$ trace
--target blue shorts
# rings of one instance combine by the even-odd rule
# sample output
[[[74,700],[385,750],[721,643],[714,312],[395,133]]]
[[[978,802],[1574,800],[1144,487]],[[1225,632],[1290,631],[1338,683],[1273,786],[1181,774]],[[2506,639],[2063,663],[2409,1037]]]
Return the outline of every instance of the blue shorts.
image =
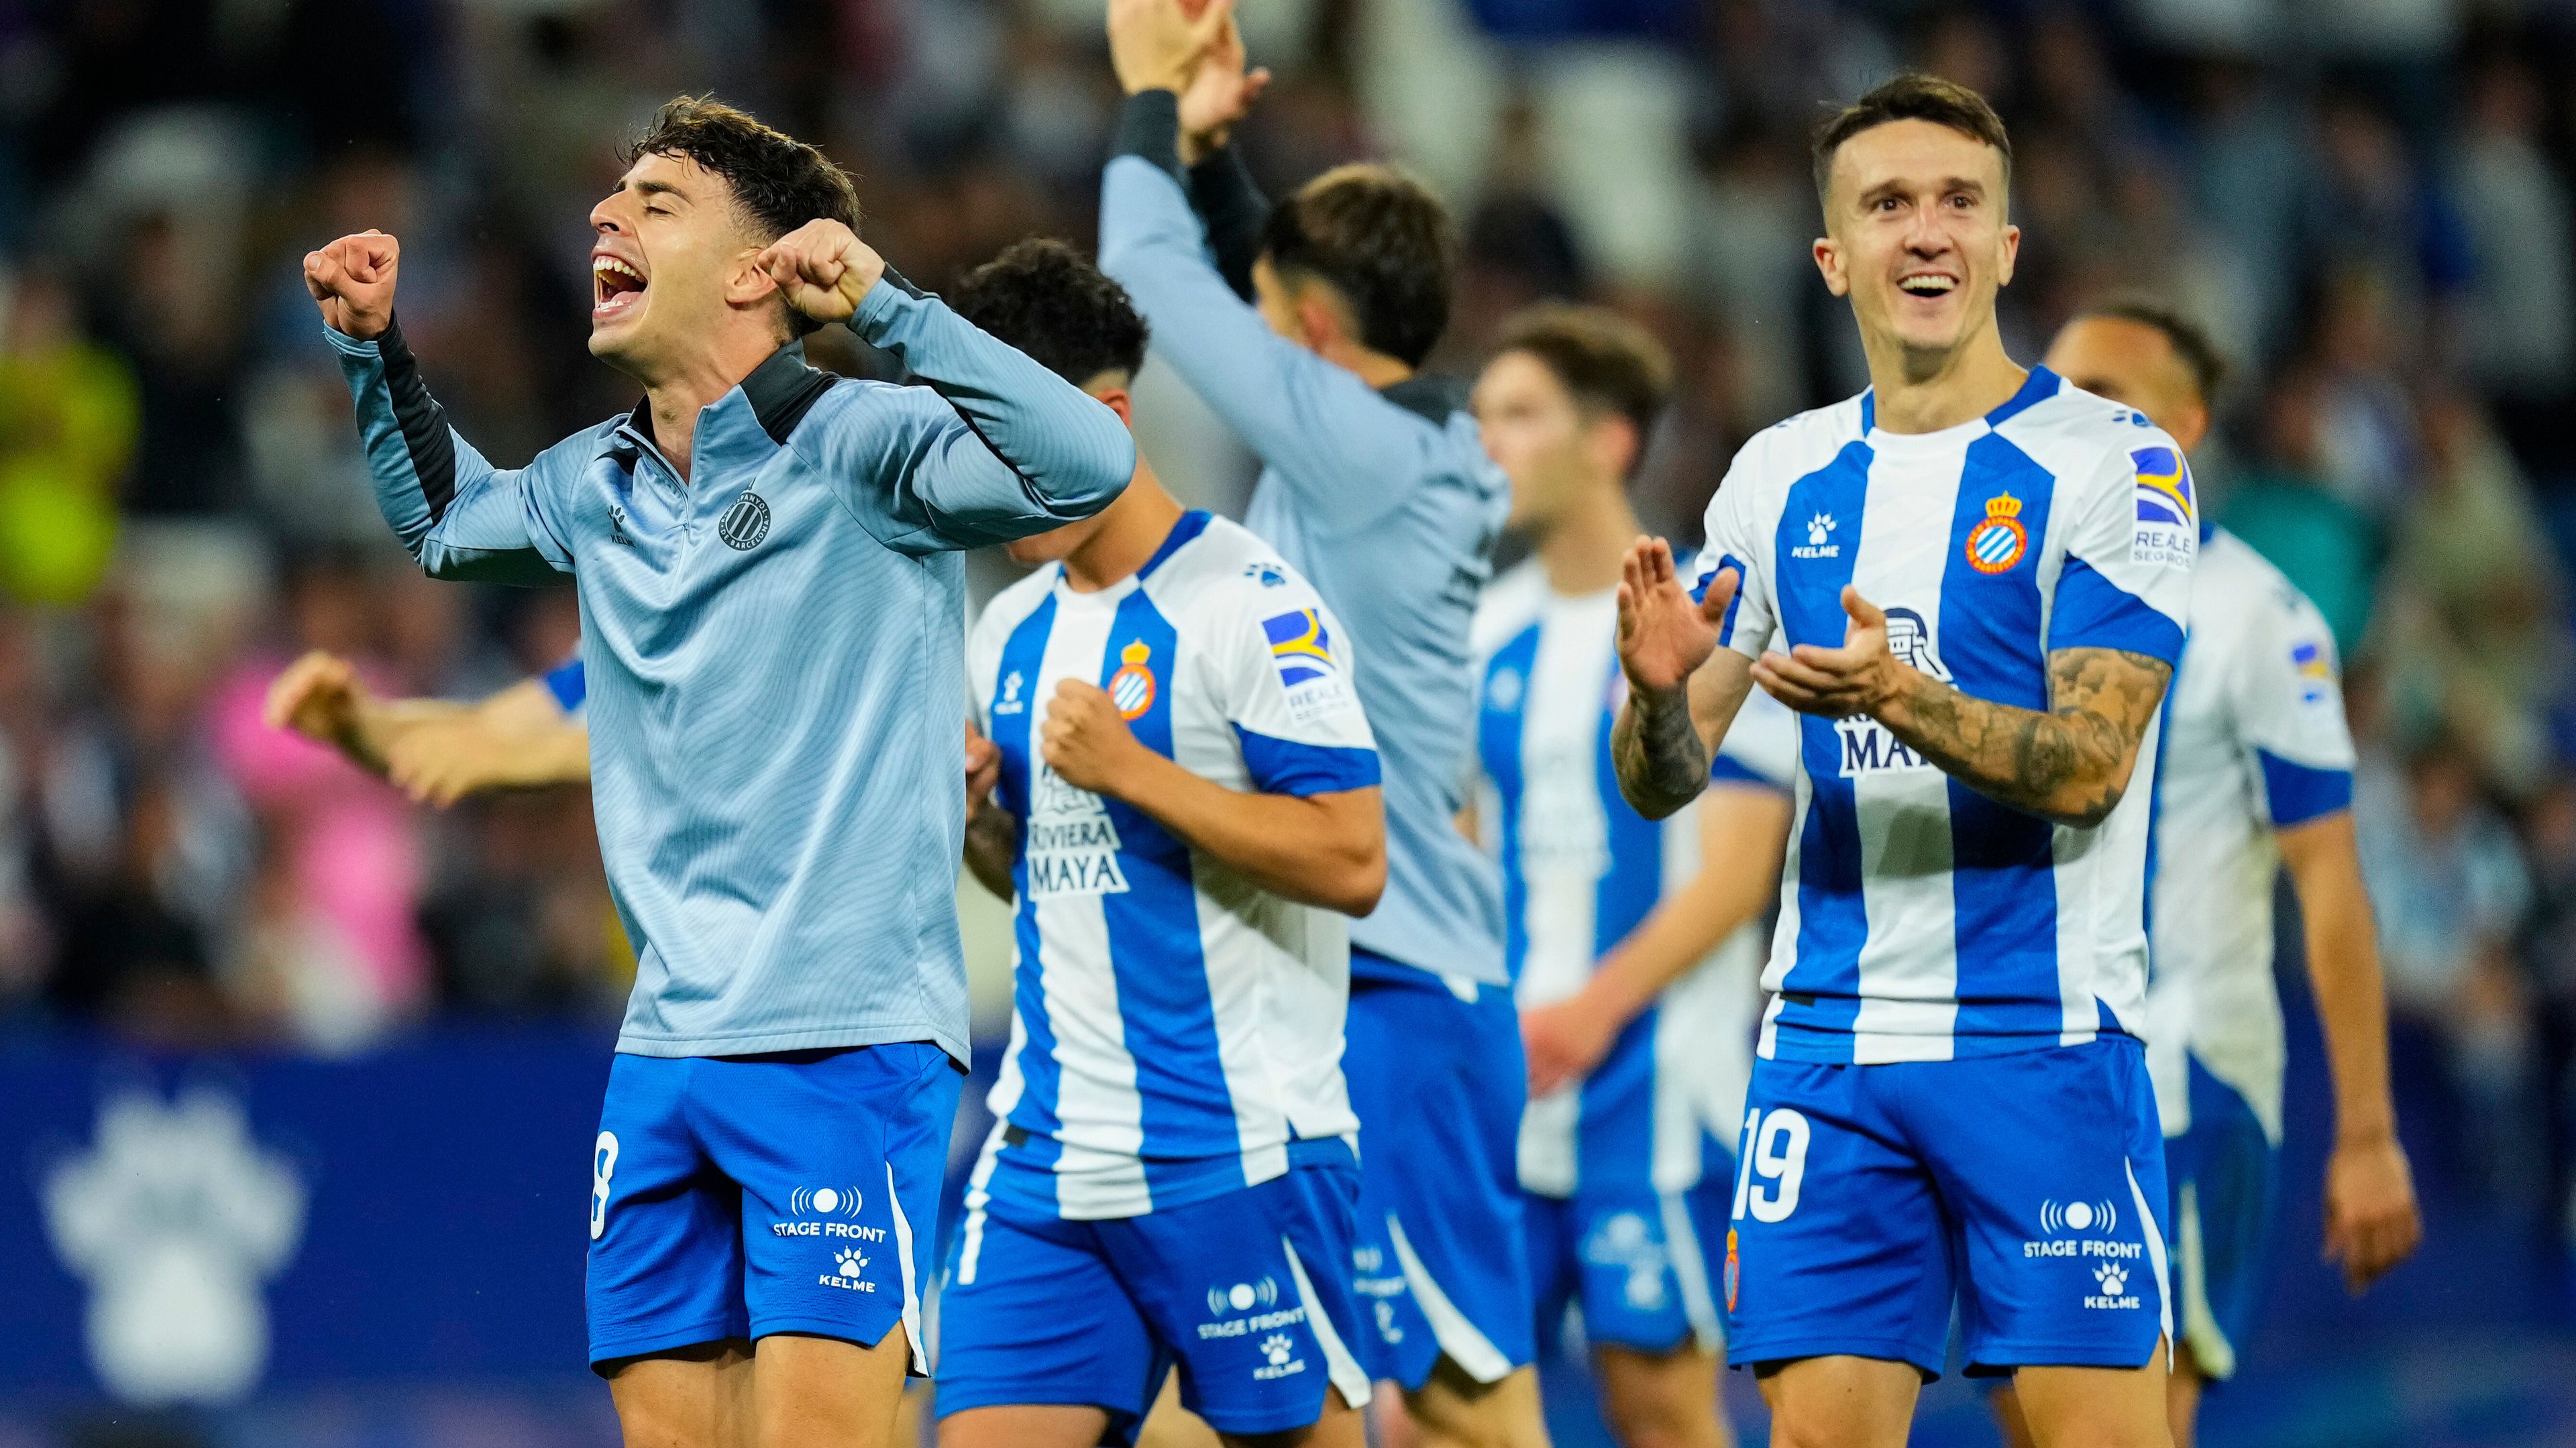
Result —
[[[1992,1376],[2024,1365],[2143,1366],[2173,1326],[2167,1283],[2165,1160],[2143,1049],[2130,1037],[2105,1037],[2086,1045],[1949,1061],[1853,1066],[1761,1059],[1754,1064],[1724,1266],[1730,1363],[1743,1366],[1838,1353],[1911,1363],[1930,1379],[1941,1371],[1955,1298],[1970,1374]]]
[[[1353,1263],[1355,1285],[1372,1314],[1358,1356],[1372,1377],[1419,1389],[1444,1354],[1477,1382],[1492,1383],[1534,1360],[1534,1319],[1516,1155],[1527,1084],[1517,1011],[1507,988],[1459,984],[1355,950],[1344,1062],[1352,1104],[1361,1122],[1362,1187]]]
[[[614,1058],[593,1157],[587,1308],[592,1366],[712,1341],[795,1331],[874,1345],[899,1323],[912,1346],[914,1371],[927,1371],[920,1321],[942,1173],[962,1074],[935,1044],[912,1043],[738,1057],[655,1058],[621,1053]]]
[[[1300,1429],[1319,1420],[1328,1384],[1356,1407],[1369,1397],[1369,1380],[1347,1346],[1360,1326],[1354,1298],[1337,1267],[1346,1260],[1359,1184],[1355,1165],[1308,1165],[1254,1186],[1139,1217],[1084,1221],[1043,1215],[997,1200],[971,1211],[954,1248],[938,1301],[938,1416],[1003,1405],[1066,1404],[1104,1407],[1112,1419],[1107,1443],[1130,1444],[1171,1368],[1179,1366],[1183,1404],[1220,1432],[1251,1435]]]
[[[1715,1259],[1706,1249],[1723,1245],[1734,1174],[1733,1155],[1712,1144],[1705,1149],[1706,1173],[1700,1183],[1684,1192],[1658,1193],[1646,1182],[1618,1187],[1584,1185],[1569,1199],[1530,1193],[1525,1198],[1528,1256],[1535,1287],[1537,1334],[1544,1340],[1561,1327],[1569,1306],[1580,1307],[1586,1341],[1662,1356],[1692,1343],[1712,1352],[1724,1344]]]
[[[2193,1058],[2189,1060],[2190,1126],[2182,1135],[2166,1139],[2180,1340],[2191,1348],[2198,1371],[2215,1381],[2230,1378],[2250,1337],[2267,1278],[2278,1150],[2245,1098]]]

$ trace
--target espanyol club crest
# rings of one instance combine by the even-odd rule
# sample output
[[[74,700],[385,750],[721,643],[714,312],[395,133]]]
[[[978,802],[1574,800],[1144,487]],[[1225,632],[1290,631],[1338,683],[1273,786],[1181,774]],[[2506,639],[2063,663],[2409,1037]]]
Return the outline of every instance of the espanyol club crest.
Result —
[[[2019,518],[2022,502],[2008,493],[2001,493],[1985,503],[1986,517],[1971,528],[1965,540],[1965,556],[1973,568],[1983,574],[1993,575],[2008,571],[2020,561],[2026,552],[2027,532]]]
[[[1134,641],[1121,650],[1122,665],[1110,678],[1107,689],[1122,718],[1131,722],[1151,710],[1157,694],[1156,679],[1149,667],[1150,647],[1142,641]]]
[[[728,546],[738,551],[749,551],[764,540],[771,524],[770,510],[764,499],[754,492],[746,491],[727,510],[717,525],[718,536]]]

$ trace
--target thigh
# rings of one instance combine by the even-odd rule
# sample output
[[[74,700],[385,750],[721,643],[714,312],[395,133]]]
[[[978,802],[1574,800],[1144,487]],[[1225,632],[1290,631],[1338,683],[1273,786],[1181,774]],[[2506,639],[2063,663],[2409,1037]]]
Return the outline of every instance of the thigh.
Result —
[[[934,1244],[939,1185],[959,1091],[960,1075],[944,1052],[924,1042],[705,1061],[693,1103],[700,1138],[712,1162],[741,1186],[745,1305],[751,1337],[794,1332],[873,1347],[900,1326],[914,1371],[927,1371],[921,1317]]]
[[[1772,1416],[1771,1448],[1900,1448],[1907,1442],[1911,1418],[1922,1379],[1909,1364],[1876,1358],[1842,1355],[1803,1358],[1761,1374],[1760,1389]]]
[[[1169,1364],[1100,1245],[1096,1224],[1045,1219],[984,1205],[976,1208],[953,1253],[939,1298],[937,1412],[944,1441],[1001,1442],[983,1435],[1018,1419],[982,1410],[1032,1408],[1083,1409],[1098,1413],[1091,1441],[1130,1442]],[[948,1423],[965,1416],[976,1418],[952,1432]],[[1066,1419],[1060,1412],[1029,1421]]]
[[[893,1448],[898,1412],[911,1358],[907,1342],[888,1339],[870,1347],[838,1338],[780,1332],[758,1340],[753,1355],[750,1448],[802,1448],[826,1444],[839,1448]]]
[[[750,1335],[744,1307],[739,1192],[704,1156],[685,1118],[697,1061],[620,1055],[614,1057],[592,1159],[585,1300],[591,1364],[602,1370],[616,1362]]]
[[[749,1342],[737,1339],[676,1349],[662,1355],[617,1363],[606,1372],[623,1442],[630,1448],[748,1448],[751,1440],[752,1357]]]
[[[1730,1363],[1761,1365],[1830,1354],[1902,1362],[1924,1375],[1938,1374],[1944,1362],[1954,1279],[1954,1237],[1929,1174],[1886,1105],[1895,1068],[1756,1060],[1724,1241],[1725,1332]]]
[[[1372,982],[1353,990],[1344,1060],[1361,1128],[1362,1186],[1353,1268],[1372,1317],[1359,1353],[1371,1376],[1419,1388],[1444,1356],[1479,1383],[1497,1382],[1534,1358],[1533,1298],[1515,1156],[1526,1083],[1517,1022],[1507,991],[1473,986],[1471,1001],[1426,973],[1419,982]]]
[[[2061,1366],[2024,1366],[2014,1374],[2015,1394],[2034,1442],[2043,1445],[2080,1444],[2092,1448],[2170,1448],[2166,1375],[2163,1355],[2155,1352],[2144,1366],[2121,1368]]]
[[[1905,1066],[1907,1121],[1963,1236],[1961,1327],[1971,1372],[1995,1372],[2036,1365],[2131,1369],[2147,1362],[2173,1325],[2168,1299],[2163,1138],[2141,1050],[2132,1039],[2107,1037],[2090,1045]]]
[[[2186,1134],[2166,1141],[2178,1343],[2189,1347],[2200,1375],[2221,1381],[2234,1375],[2241,1350],[2250,1339],[2269,1265],[2270,1225],[2279,1153],[2248,1102],[2194,1059],[2189,1064],[2193,1122]]]
[[[1371,1383],[1349,1346],[1360,1326],[1356,1295],[1339,1267],[1348,1261],[1358,1184],[1354,1166],[1311,1166],[1234,1193],[1101,1226],[1102,1241],[1120,1281],[1181,1373],[1181,1403],[1219,1433],[1243,1438],[1307,1429],[1324,1417],[1333,1393],[1354,1407],[1368,1401]]]
[[[1597,1346],[1594,1361],[1604,1410],[1618,1441],[1624,1444],[1690,1445],[1696,1448],[1727,1442],[1719,1409],[1719,1359],[1715,1353],[1687,1341],[1670,1352],[1647,1353],[1615,1346]]]

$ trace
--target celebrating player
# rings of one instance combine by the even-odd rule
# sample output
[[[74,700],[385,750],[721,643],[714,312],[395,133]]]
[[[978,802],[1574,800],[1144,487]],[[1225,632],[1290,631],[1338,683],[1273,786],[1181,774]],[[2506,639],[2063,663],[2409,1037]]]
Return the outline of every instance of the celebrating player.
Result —
[[[1182,508],[1141,463],[1124,496],[1096,517],[1008,545],[1015,560],[1048,564],[995,599],[973,630],[968,675],[981,726],[1000,752],[999,782],[969,823],[969,866],[1017,909],[1013,1042],[990,1100],[997,1122],[976,1169],[940,1303],[942,1443],[952,1448],[1076,1448],[1131,1441],[1175,1362],[1184,1403],[1231,1442],[1360,1446],[1369,1381],[1346,1345],[1361,1326],[1346,1272],[1358,1185],[1356,1130],[1340,1067],[1349,957],[1344,916],[1372,909],[1387,877],[1378,760],[1329,608],[1266,544],[1236,524]],[[1148,331],[1117,286],[1059,242],[1015,245],[955,290],[958,311],[1127,415]]]
[[[1730,1362],[1755,1365],[1783,1442],[1900,1445],[1922,1380],[1941,1371],[1955,1297],[1971,1374],[2011,1374],[2039,1442],[2163,1445],[2169,1334],[2163,1145],[2144,1059],[2144,871],[2156,713],[2180,650],[2198,532],[2192,481],[2176,444],[2140,414],[2010,361],[1996,332],[1995,294],[2010,279],[2019,236],[2008,220],[2009,139],[1985,100],[1955,83],[1905,75],[1876,89],[1821,129],[1814,154],[1826,234],[1812,249],[1829,289],[1850,298],[1871,371],[1869,392],[1770,428],[1745,446],[1711,505],[1697,599],[1658,540],[1632,548],[1621,587],[1619,652],[1631,687],[1614,739],[1622,790],[1649,816],[1667,815],[1702,792],[1712,752],[1755,683],[1802,714],[1797,816],[1744,1127],[1726,1262]]]
[[[2285,1033],[2272,970],[2273,880],[2285,860],[2301,907],[2308,965],[2334,1077],[2337,1136],[2327,1166],[2325,1244],[2356,1292],[2407,1257],[2421,1233],[2390,1097],[2385,997],[2350,815],[2352,758],[2330,632],[2314,606],[2240,538],[2204,525],[2184,649],[2164,716],[2148,897],[2153,974],[2147,997],[2148,1058],[2166,1141],[2179,1319],[2169,1399],[2175,1443],[2190,1448],[2202,1382],[2232,1376],[2261,1297],[2282,1109]],[[2222,363],[2205,334],[2167,308],[2118,301],[2076,318],[2056,337],[2045,362],[2074,385],[2139,409],[2188,451],[2206,434]],[[2010,1438],[2029,1441],[2009,1391],[1995,1399]]]
[[[1730,1441],[1717,1407],[1718,1307],[1706,1246],[1722,1241],[1750,1055],[1761,941],[1757,917],[1776,891],[1796,748],[1790,712],[1767,698],[1752,700],[1730,730],[1708,793],[1660,823],[1646,821],[1617,796],[1608,742],[1622,687],[1613,643],[1620,562],[1639,525],[1625,493],[1669,384],[1669,363],[1651,335],[1609,311],[1546,305],[1511,321],[1474,397],[1486,446],[1512,479],[1512,526],[1533,542],[1537,556],[1489,589],[1476,621],[1482,683],[1477,820],[1504,862],[1507,933],[1532,1081],[1518,1150],[1542,1340],[1577,1302],[1608,1417],[1623,1444],[1710,1448]]]
[[[485,791],[583,783],[589,779],[588,733],[583,718],[585,679],[578,657],[471,704],[439,699],[384,699],[375,695],[348,660],[318,649],[296,660],[272,682],[263,712],[271,727],[290,729],[337,750],[355,764],[393,783],[416,801],[445,807]]]
[[[632,1443],[886,1444],[907,1367],[922,1362],[918,1311],[941,1168],[966,1052],[966,992],[952,887],[964,818],[961,548],[1043,532],[1106,507],[1134,471],[1134,447],[1114,412],[905,284],[855,234],[851,183],[820,153],[715,102],[683,97],[660,110],[612,195],[594,209],[592,352],[643,386],[643,403],[508,470],[492,466],[446,423],[395,323],[396,239],[370,231],[308,255],[305,274],[349,377],[382,511],[432,576],[527,581],[573,572],[583,612],[596,813],[609,882],[640,965],[593,1153],[588,1291],[591,1349]],[[799,337],[836,319],[897,356],[927,387],[845,382],[804,365]]]
[[[1273,210],[1225,140],[1259,88],[1220,0],[1191,21],[1178,0],[1111,0],[1108,32],[1119,79],[1131,96],[1102,188],[1101,261],[1152,323],[1161,353],[1265,463],[1246,517],[1348,625],[1355,682],[1385,762],[1389,881],[1378,910],[1352,927],[1349,1089],[1365,1131],[1356,1278],[1375,1315],[1359,1346],[1373,1377],[1396,1380],[1429,1441],[1511,1448],[1545,1439],[1532,1372],[1531,1302],[1513,1157],[1525,1074],[1500,943],[1498,883],[1492,866],[1455,829],[1462,755],[1476,720],[1469,628],[1507,505],[1507,482],[1483,452],[1461,387],[1416,372],[1446,324],[1455,260],[1446,211],[1422,186],[1380,167],[1328,171]]]

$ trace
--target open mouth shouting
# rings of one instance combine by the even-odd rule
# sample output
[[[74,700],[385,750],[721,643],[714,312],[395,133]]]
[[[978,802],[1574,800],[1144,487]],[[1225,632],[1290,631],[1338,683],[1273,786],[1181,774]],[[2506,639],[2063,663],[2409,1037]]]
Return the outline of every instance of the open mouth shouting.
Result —
[[[595,325],[611,321],[640,305],[648,283],[641,270],[623,258],[598,250],[591,255],[594,292],[593,320]]]

